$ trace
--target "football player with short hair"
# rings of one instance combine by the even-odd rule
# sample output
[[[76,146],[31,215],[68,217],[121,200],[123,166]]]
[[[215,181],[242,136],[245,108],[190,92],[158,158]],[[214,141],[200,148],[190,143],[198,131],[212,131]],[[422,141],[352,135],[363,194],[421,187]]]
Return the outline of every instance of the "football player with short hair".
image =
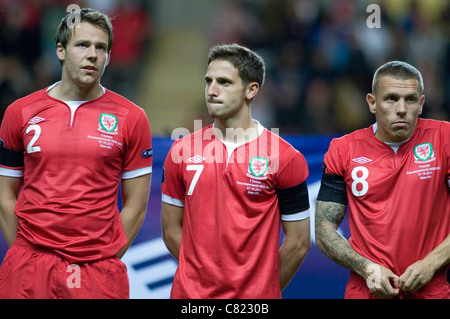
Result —
[[[94,9],[82,9],[68,14],[61,22],[56,33],[56,54],[62,65],[61,81],[16,101],[7,108],[0,131],[0,227],[10,247],[0,269],[0,298],[129,298],[129,285],[127,271],[120,258],[131,244],[140,229],[146,212],[152,171],[151,133],[145,111],[121,96],[101,86],[100,79],[109,61],[113,39],[112,26],[108,16]],[[118,208],[118,192],[120,182],[123,204],[121,213]]]
[[[309,206],[307,185],[308,167],[302,154],[277,135],[269,131],[251,117],[251,104],[264,82],[264,61],[259,55],[245,47],[235,44],[214,46],[210,51],[207,66],[205,96],[208,111],[215,123],[175,141],[165,161],[162,188],[162,223],[163,237],[167,247],[179,263],[172,286],[171,298],[281,298],[281,292],[293,277],[308,252],[310,245]],[[285,233],[285,239],[280,249],[280,220]]]
[[[450,259],[450,192],[449,188],[450,170],[450,122],[419,118],[425,101],[422,76],[418,70],[405,62],[393,61],[383,65],[375,72],[371,93],[366,97],[370,111],[376,118],[376,123],[369,128],[361,129],[332,141],[324,159],[322,181],[316,205],[315,227],[316,243],[320,250],[337,263],[351,270],[350,277],[345,294],[345,298],[450,298],[450,291],[446,273]],[[348,240],[339,234],[338,228],[344,217],[348,204],[350,235]]]

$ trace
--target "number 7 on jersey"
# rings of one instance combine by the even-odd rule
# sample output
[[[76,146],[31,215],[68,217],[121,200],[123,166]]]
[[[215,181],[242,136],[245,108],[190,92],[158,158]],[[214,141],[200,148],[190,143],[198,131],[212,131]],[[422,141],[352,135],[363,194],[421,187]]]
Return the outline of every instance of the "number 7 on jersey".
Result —
[[[190,186],[188,190],[188,196],[192,195],[193,192],[197,182],[203,170],[204,166],[205,165],[187,165],[186,168],[187,171],[196,171],[192,180]]]

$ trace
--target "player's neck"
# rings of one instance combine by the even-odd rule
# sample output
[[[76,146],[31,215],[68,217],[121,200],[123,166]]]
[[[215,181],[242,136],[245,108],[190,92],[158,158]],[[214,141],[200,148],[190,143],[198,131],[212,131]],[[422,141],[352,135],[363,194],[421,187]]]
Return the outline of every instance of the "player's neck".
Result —
[[[102,88],[99,83],[97,83],[91,86],[81,87],[74,84],[68,81],[62,80],[60,84],[56,86],[48,92],[49,95],[57,99],[64,101],[87,101],[95,99],[99,97],[103,94]]]
[[[239,144],[243,144],[255,139],[258,137],[258,122],[254,121],[250,116],[244,120],[228,119],[214,119],[214,128],[219,130],[221,133],[219,137],[224,141]]]

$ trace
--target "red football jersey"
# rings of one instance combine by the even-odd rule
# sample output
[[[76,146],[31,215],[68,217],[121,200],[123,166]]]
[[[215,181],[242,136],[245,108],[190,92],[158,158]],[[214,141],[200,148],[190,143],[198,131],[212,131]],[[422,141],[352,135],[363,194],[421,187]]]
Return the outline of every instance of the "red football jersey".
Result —
[[[351,234],[349,241],[354,249],[363,256],[390,269],[397,275],[401,275],[409,265],[423,258],[446,238],[450,231],[450,195],[448,181],[450,177],[450,123],[432,120],[418,119],[417,127],[414,135],[400,146],[396,152],[388,145],[379,140],[374,134],[373,127],[360,130],[332,141],[325,157],[325,163],[328,174],[343,176],[346,184],[349,203],[349,225]]]
[[[264,129],[258,138],[236,148],[232,153],[228,153],[225,145],[213,132],[212,125],[176,141],[173,145],[165,161],[162,188],[163,202],[184,207],[183,230],[179,262],[173,283],[171,298],[281,298],[279,275],[280,210],[276,191],[304,183],[308,175],[308,168],[303,155],[274,133]],[[309,217],[309,210],[305,209],[297,218],[301,219]]]
[[[108,90],[99,98],[83,103],[73,112],[66,103],[48,96],[47,90],[41,90],[15,102],[7,108],[0,130],[0,137],[8,148],[24,151],[24,168],[17,170],[10,167],[0,167],[0,174],[8,176],[23,176],[24,180],[15,211],[18,218],[18,227],[17,236],[21,236],[33,244],[50,248],[72,262],[79,262],[97,260],[114,256],[127,242],[117,205],[119,185],[121,178],[131,178],[150,173],[152,164],[151,149],[151,135],[148,120],[143,110],[124,98]]]

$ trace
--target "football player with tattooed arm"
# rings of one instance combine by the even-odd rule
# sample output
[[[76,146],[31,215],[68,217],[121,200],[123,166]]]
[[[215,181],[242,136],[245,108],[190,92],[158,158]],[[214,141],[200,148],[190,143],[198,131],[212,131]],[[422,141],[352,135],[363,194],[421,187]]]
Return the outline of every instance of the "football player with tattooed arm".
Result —
[[[324,158],[321,186],[317,200],[315,221],[316,245],[326,255],[334,261],[350,270],[350,276],[345,293],[345,298],[369,299],[374,298],[402,298],[433,299],[450,298],[450,291],[447,275],[450,259],[450,122],[419,118],[425,101],[422,76],[418,70],[405,62],[393,61],[383,65],[375,72],[372,85],[372,93],[366,96],[370,112],[375,115],[376,124],[333,140]],[[339,233],[338,228],[347,210],[348,205],[350,236],[348,240]]]
[[[65,16],[56,30],[56,54],[62,66],[61,81],[16,101],[7,108],[0,129],[0,226],[9,247],[0,269],[0,298],[129,298],[129,283],[126,267],[120,259],[133,241],[143,222],[147,207],[152,167],[150,126],[144,110],[125,98],[103,87],[100,80],[109,61],[113,38],[112,24],[108,16],[94,9],[81,9]],[[122,209],[119,213],[118,202],[119,183],[121,185]]]

